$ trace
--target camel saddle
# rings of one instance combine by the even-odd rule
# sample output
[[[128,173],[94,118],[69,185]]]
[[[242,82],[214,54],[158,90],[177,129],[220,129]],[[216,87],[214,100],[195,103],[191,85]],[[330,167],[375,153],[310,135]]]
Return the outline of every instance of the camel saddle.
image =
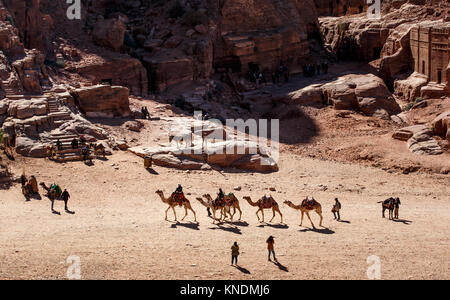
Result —
[[[272,208],[273,200],[273,198],[271,197],[263,197],[263,207],[266,209]]]
[[[171,196],[177,204],[177,205],[182,206],[186,199],[185,200],[184,193],[180,193],[174,192]]]
[[[316,204],[316,201],[314,200],[308,200],[306,199],[302,201],[302,206],[306,207],[308,210],[312,210],[313,209],[315,204]]]

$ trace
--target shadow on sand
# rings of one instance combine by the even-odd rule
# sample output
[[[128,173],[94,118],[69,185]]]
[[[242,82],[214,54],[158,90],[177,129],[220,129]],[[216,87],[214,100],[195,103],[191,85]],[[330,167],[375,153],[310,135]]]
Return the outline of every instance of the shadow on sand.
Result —
[[[325,228],[307,228],[299,230],[301,232],[308,232],[310,231],[319,233],[324,234],[333,234],[336,232],[328,228],[323,227]]]
[[[290,227],[286,224],[282,223],[276,224],[266,223],[264,222],[257,226],[257,227],[262,228],[267,227],[265,226],[277,229],[287,229]]]
[[[337,222],[345,223],[350,224],[351,222],[347,220],[337,220]]]
[[[211,227],[208,229],[215,230],[219,229],[221,230],[234,233],[237,234],[242,234],[241,229],[235,226],[233,227],[228,227],[222,226],[222,223],[220,223],[215,225],[217,225],[217,227]]]
[[[402,219],[393,219],[395,220],[391,220],[397,223],[402,223],[406,225],[410,225],[412,222],[413,221]]]
[[[241,266],[237,265],[233,266],[241,272],[245,274],[251,274],[251,272],[247,269]]]
[[[155,170],[152,168],[146,168],[147,172],[148,172],[153,175],[159,175],[159,173]]]
[[[195,223],[193,222],[186,223],[174,222],[172,221],[173,224],[172,224],[170,228],[177,228],[178,226],[187,228],[195,230],[199,230],[199,223]]]
[[[285,272],[289,272],[288,268],[280,263],[278,260],[274,260],[276,261],[270,261],[275,265],[281,270]]]

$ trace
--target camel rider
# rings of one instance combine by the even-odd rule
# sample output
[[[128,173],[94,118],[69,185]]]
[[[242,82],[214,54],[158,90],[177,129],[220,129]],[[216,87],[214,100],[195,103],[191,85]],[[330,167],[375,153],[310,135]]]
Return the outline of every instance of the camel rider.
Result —
[[[178,184],[178,186],[173,194],[173,195],[177,200],[179,203],[180,206],[183,201],[184,197],[183,191],[183,188],[181,184]]]
[[[28,184],[32,187],[31,188],[34,194],[39,194],[39,191],[37,181],[34,175],[32,175],[29,181],[28,180]]]

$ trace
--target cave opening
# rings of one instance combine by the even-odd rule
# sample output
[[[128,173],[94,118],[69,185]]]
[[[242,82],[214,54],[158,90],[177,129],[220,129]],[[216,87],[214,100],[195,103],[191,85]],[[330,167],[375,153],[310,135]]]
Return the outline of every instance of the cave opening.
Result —
[[[375,47],[374,46],[373,51],[372,59],[379,59],[381,57],[382,47]]]
[[[437,82],[438,84],[442,83],[442,71],[443,70],[439,69],[437,71]]]

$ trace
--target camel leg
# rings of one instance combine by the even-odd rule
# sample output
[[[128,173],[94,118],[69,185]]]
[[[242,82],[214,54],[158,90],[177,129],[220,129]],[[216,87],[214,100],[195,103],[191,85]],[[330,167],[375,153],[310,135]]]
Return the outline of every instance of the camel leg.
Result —
[[[261,209],[258,209],[256,213],[256,215],[258,219],[259,222],[261,222],[258,214]]]
[[[54,212],[54,200],[51,200],[51,211]]]
[[[322,226],[322,222],[323,218],[321,211],[317,211],[315,212],[319,215],[320,219],[320,223],[319,226]],[[339,210],[338,212],[338,217],[339,215]],[[339,216],[338,221],[340,218]]]
[[[215,224],[216,218],[216,210],[214,209],[212,209],[213,213],[213,220],[212,224]]]
[[[269,221],[269,223],[272,222],[273,218],[274,220],[275,214],[275,210],[277,210],[273,207],[272,209],[273,215],[272,219]]]
[[[167,210],[165,212],[165,219],[167,222],[168,219],[167,214],[168,210],[172,207],[169,206]]]
[[[385,209],[383,205],[382,210],[382,218],[385,218]]]
[[[301,221],[300,226],[302,226],[302,224],[304,216],[304,212],[302,210],[301,212]]]
[[[278,207],[277,211],[280,215],[281,220],[281,224],[283,224],[283,216],[280,210],[279,209]]]
[[[241,222],[242,212],[239,206],[237,208],[240,214],[239,218],[239,222],[240,220]]]
[[[185,221],[184,220],[188,213],[187,208],[188,207],[184,206],[185,210],[185,214],[181,221]]]
[[[307,210],[306,214],[311,223],[313,228],[315,228],[315,227],[311,219],[308,211]]]
[[[174,206],[172,206],[172,209],[175,217],[175,221],[178,222],[177,219],[176,212],[174,208]]]
[[[264,219],[264,209],[261,209],[262,217],[262,222],[264,223],[265,222]]]
[[[194,215],[194,222],[197,222],[196,217],[196,213],[195,212],[189,204],[189,210],[191,210]]]

